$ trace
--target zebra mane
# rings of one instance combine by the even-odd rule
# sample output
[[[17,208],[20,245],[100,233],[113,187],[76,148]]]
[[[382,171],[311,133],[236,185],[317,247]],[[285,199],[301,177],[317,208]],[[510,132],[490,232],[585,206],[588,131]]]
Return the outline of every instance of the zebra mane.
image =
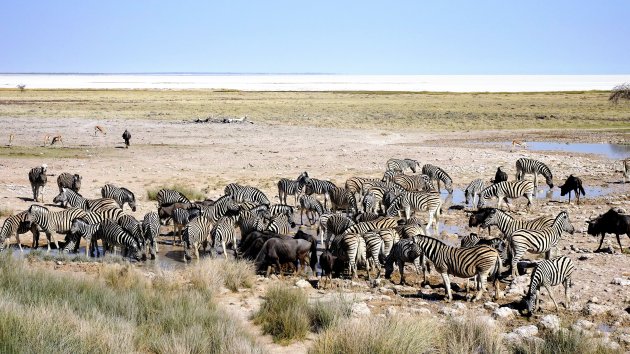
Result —
[[[134,201],[135,200],[135,196],[133,192],[132,193],[129,189],[122,187],[119,188],[126,193],[128,193],[131,197]]]
[[[46,207],[41,205],[36,204],[32,204],[29,208],[28,211],[31,212],[35,207],[35,210],[39,209],[43,209],[41,210],[44,211],[48,212],[50,210]]]

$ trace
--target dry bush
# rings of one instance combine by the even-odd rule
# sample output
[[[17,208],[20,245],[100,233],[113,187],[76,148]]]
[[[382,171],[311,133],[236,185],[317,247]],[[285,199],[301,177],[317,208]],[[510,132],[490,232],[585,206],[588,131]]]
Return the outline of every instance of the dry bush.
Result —
[[[280,285],[276,285],[269,288],[266,293],[265,300],[258,311],[253,317],[254,323],[261,326],[264,333],[272,335],[274,342],[287,343],[293,340],[301,340],[305,338],[309,330],[310,326],[308,303],[307,297],[303,291],[299,289],[288,288]]]
[[[468,316],[449,318],[444,325],[442,329],[442,351],[445,353],[505,353],[506,350],[502,343],[502,338],[500,328],[489,323],[485,320],[469,315]]]
[[[630,100],[630,83],[624,83],[613,88],[609,97],[609,101],[610,101],[615,104],[618,104],[619,100]]]
[[[14,214],[12,209],[6,207],[2,207],[1,209],[0,207],[0,217],[9,217],[13,215]]]
[[[604,346],[602,342],[596,339],[587,336],[575,330],[562,329],[558,331],[544,331],[541,337],[542,342],[534,341],[525,341],[512,347],[513,352],[519,354],[605,354],[622,353],[622,350],[614,350]]]
[[[162,189],[169,189],[174,190],[179,192],[185,196],[191,201],[198,200],[205,200],[206,196],[203,192],[181,184],[177,183],[169,186],[163,186],[147,189],[147,196],[148,200],[152,201],[156,201],[158,192]]]

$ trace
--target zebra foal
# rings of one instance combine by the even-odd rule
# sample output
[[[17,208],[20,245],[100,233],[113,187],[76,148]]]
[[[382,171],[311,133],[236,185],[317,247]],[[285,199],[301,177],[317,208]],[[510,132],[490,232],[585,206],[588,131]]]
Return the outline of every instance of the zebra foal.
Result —
[[[544,177],[549,188],[553,188],[553,176],[551,171],[548,166],[538,160],[526,158],[521,158],[516,161],[516,180],[523,180],[526,174],[534,174],[534,187],[538,187],[538,173]]]
[[[533,203],[534,185],[531,181],[506,181],[491,185],[482,190],[479,196],[479,200],[477,205],[479,209],[485,206],[487,200],[497,196],[498,202],[497,208],[501,208],[503,200],[508,205],[508,209],[512,210],[507,198],[516,198],[523,196],[528,200],[527,207],[529,209]]]
[[[43,194],[45,186],[47,182],[47,174],[46,176],[47,168],[47,164],[42,165],[31,169],[28,175],[30,184],[31,184],[33,195],[33,201],[38,202],[41,196],[41,202],[44,202],[43,198]]]
[[[9,240],[12,235],[15,235],[18,246],[21,252],[24,252],[20,241],[19,235],[31,230],[33,236],[32,241],[32,248],[38,248],[39,231],[36,225],[29,221],[26,210],[15,215],[9,216],[4,222],[0,230],[0,251],[3,251],[8,245]]]
[[[570,299],[569,292],[569,288],[571,285],[571,276],[575,268],[573,261],[569,258],[565,256],[561,256],[550,260],[545,260],[538,262],[532,273],[529,289],[524,301],[527,311],[531,314],[538,309],[540,294],[539,290],[541,286],[544,286],[549,296],[553,302],[557,312],[559,309],[558,305],[552,294],[551,289],[548,287],[563,284],[565,295],[564,307],[568,308]]]
[[[437,166],[429,164],[425,164],[422,168],[422,174],[426,175],[432,180],[437,180],[437,190],[440,194],[440,182],[443,182],[445,187],[449,194],[453,194],[452,181],[450,176],[441,168]]]
[[[300,174],[296,180],[292,180],[285,178],[280,179],[277,184],[278,190],[278,195],[280,203],[287,204],[287,195],[294,195],[294,204],[297,205],[297,200],[309,178],[308,174],[306,171]]]
[[[122,209],[124,204],[127,203],[134,213],[136,210],[136,202],[135,195],[129,189],[122,187],[118,187],[112,184],[107,184],[101,188],[101,194],[103,198],[107,198],[115,200],[118,205]]]

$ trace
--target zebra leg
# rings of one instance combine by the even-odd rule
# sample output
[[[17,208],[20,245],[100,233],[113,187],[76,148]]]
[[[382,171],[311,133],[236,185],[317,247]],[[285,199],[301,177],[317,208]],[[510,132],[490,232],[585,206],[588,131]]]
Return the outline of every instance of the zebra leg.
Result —
[[[400,281],[399,285],[407,284],[404,278],[404,261],[401,261],[399,260],[397,261],[400,275]]]
[[[545,259],[549,260],[551,258],[551,254],[552,250],[551,248],[545,252]]]
[[[47,242],[48,240],[47,245],[47,252],[50,252],[51,248],[50,246],[52,234],[47,232],[46,231]]]
[[[227,261],[228,257],[227,254],[227,250],[225,240],[222,240],[221,243],[224,256],[224,257]]]
[[[537,174],[538,173],[534,172],[534,186],[536,190],[538,186],[537,179]]]
[[[452,295],[449,277],[448,278],[448,273],[441,273],[442,279],[443,279],[446,291],[446,299],[444,299],[448,302],[452,301]]]
[[[23,250],[19,236],[19,233],[16,232],[16,240],[21,253],[25,252]],[[4,241],[5,247],[7,247],[9,242],[9,237],[6,237],[8,238]]]
[[[549,296],[552,300],[555,306],[556,312],[560,311],[559,310],[559,307],[555,299],[554,299],[551,291],[547,284],[544,285],[544,286],[547,291]]]
[[[569,305],[570,297],[569,292],[570,278],[566,278],[563,282],[563,284],[565,292],[565,301],[564,305],[565,309],[567,309]]]
[[[477,294],[473,300],[473,302],[475,302],[482,298],[483,293],[486,288],[487,276],[489,276],[485,273],[479,273],[477,274],[478,282],[478,290]]]

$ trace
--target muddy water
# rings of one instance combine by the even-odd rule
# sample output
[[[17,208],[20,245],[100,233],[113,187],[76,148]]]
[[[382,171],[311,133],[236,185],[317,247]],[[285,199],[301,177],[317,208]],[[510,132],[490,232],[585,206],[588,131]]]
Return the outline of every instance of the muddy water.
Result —
[[[556,151],[578,153],[596,154],[605,156],[612,159],[622,159],[630,156],[630,145],[620,144],[606,144],[584,143],[568,143],[546,142],[527,142],[527,149],[535,151]],[[510,142],[502,142],[503,146],[511,147],[512,143]]]

